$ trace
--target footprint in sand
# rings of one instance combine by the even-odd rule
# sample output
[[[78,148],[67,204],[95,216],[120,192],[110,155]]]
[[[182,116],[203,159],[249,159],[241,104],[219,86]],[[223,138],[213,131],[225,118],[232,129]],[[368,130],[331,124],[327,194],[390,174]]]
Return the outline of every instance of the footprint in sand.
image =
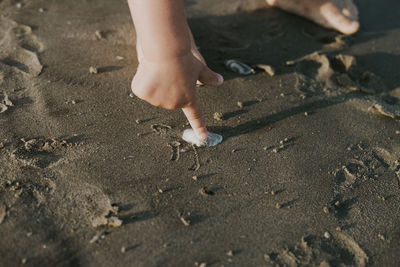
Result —
[[[264,254],[265,261],[272,263],[278,266],[348,266],[366,267],[369,259],[367,255],[359,245],[349,236],[340,232],[331,233],[326,232],[323,237],[310,235],[306,237],[303,237],[299,243],[279,253]]]
[[[16,148],[10,154],[23,163],[24,165],[42,168],[46,168],[57,162],[61,159],[62,155],[66,153],[67,150],[76,145],[76,143],[66,140],[47,139],[39,138],[31,139],[27,140],[23,138],[18,143]]]
[[[12,20],[4,18],[0,18],[0,45],[2,48],[0,51],[0,63],[13,68],[18,71],[29,74],[33,76],[38,76],[41,72],[43,68],[38,57],[38,53],[42,52],[44,48],[42,44],[32,32],[32,27],[25,25],[21,25]]]
[[[318,52],[314,52],[301,58],[286,62],[287,65],[294,66],[297,78],[297,82],[295,88],[302,93],[312,95],[339,96],[354,91],[358,91],[367,94],[376,94],[388,90],[380,77],[359,67],[354,56],[339,54],[327,54]]]
[[[357,197],[354,197],[354,191],[365,183],[370,184],[373,182],[387,185],[386,190],[379,192],[384,195],[391,195],[395,187],[400,188],[400,179],[397,177],[400,170],[400,163],[398,159],[400,154],[399,147],[394,147],[392,151],[379,147],[368,149],[361,144],[358,144],[350,150],[358,150],[359,154],[354,158],[350,160],[340,168],[336,169],[333,173],[335,176],[335,182],[333,190],[334,195],[330,203],[330,208],[326,211],[332,211],[336,219],[340,222],[345,222],[357,214],[356,210],[358,209]]]

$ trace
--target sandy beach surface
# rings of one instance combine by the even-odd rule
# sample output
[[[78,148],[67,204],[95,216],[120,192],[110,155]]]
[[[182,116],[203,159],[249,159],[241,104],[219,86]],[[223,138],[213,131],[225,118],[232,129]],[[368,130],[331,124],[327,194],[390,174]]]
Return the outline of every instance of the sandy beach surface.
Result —
[[[209,130],[223,136],[223,142],[216,147],[196,148],[185,143],[180,137],[188,125],[181,110],[169,111],[154,107],[130,95],[130,82],[136,70],[135,33],[126,1],[119,0],[75,1],[47,0],[18,1],[0,0],[0,266],[322,266],[400,266],[400,33],[400,2],[396,0],[357,0],[362,28],[355,36],[343,36],[336,32],[324,29],[296,16],[266,6],[262,0],[186,0],[188,20],[200,50],[211,68],[224,75],[226,82],[218,88],[203,86],[198,89],[199,101]],[[242,76],[227,69],[224,62],[234,58],[251,66],[262,64],[271,66],[276,73],[272,76],[260,68],[253,75]]]

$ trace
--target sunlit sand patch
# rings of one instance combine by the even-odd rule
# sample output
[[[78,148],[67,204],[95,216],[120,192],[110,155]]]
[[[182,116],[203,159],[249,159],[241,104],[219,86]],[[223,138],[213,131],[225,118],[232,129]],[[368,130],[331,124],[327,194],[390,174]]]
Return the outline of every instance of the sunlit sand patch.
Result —
[[[200,141],[195,134],[193,130],[194,129],[186,129],[183,133],[183,137],[182,135],[183,140],[191,144],[193,144],[199,147],[204,146],[209,146],[207,147],[214,146],[215,146],[221,143],[223,139],[224,138],[220,135],[215,133],[209,132],[208,133],[208,137],[206,141],[204,142]]]

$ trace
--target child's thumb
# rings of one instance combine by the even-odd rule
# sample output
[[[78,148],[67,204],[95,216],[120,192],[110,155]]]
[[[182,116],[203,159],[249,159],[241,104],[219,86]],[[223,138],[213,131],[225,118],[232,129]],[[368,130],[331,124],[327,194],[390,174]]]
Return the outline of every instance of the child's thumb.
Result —
[[[222,84],[224,80],[222,76],[222,75],[219,74],[214,72],[209,68],[206,65],[203,70],[201,72],[198,80],[202,83],[206,85],[213,86],[217,86]]]

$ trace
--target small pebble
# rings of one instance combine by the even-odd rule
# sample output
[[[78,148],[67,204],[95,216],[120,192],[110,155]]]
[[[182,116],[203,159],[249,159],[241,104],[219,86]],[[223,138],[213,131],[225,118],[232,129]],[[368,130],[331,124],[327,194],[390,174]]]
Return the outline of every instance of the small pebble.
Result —
[[[215,112],[213,115],[213,118],[217,121],[222,121],[223,119],[223,114],[219,112]]]
[[[185,226],[187,227],[190,226],[190,221],[187,220],[183,217],[180,218],[181,221],[184,225]]]
[[[196,181],[198,180],[198,177],[197,176],[193,176],[192,179]]]
[[[125,58],[121,56],[116,56],[116,59],[119,60],[123,60]]]
[[[281,208],[281,204],[277,203],[276,204],[276,208],[279,209]]]
[[[27,260],[26,258],[22,258],[21,263],[22,264],[26,264]]]
[[[338,202],[337,200],[335,203],[335,207],[336,205],[338,207],[340,204],[339,200]]]
[[[304,112],[304,115],[307,116],[309,115],[308,112]]]
[[[226,253],[227,256],[232,257],[233,257],[233,252],[234,251],[230,250]]]
[[[96,30],[95,33],[95,37],[99,40],[103,38],[103,35],[101,31],[100,30]]]
[[[121,249],[121,253],[125,253],[126,251],[126,250],[125,246],[122,246]]]
[[[239,101],[238,100],[237,105],[238,107],[242,109],[243,107],[243,103]]]
[[[329,210],[328,207],[324,207],[323,210],[323,211],[325,214],[329,214]]]
[[[39,8],[38,10],[41,14],[42,13],[45,11],[43,8]]]
[[[98,74],[98,69],[96,67],[90,66],[89,71],[90,74]]]
[[[22,3],[17,3],[16,6],[17,8],[21,8],[25,5]]]
[[[136,124],[141,124],[143,122],[139,119],[137,119],[135,120]]]
[[[378,238],[382,240],[383,241],[387,240],[386,239],[385,236],[379,233],[378,236]]]
[[[214,193],[206,187],[202,187],[204,188],[200,189],[200,193],[203,195],[213,195]]]
[[[340,226],[337,226],[336,229],[336,231],[340,232],[342,230]]]
[[[271,196],[272,194],[274,196],[276,193],[273,189],[271,192]]]
[[[328,239],[332,236],[330,234],[329,232],[325,232],[324,235],[325,238]]]
[[[134,98],[135,97],[133,93],[129,93],[129,95],[127,95],[131,98]]]

